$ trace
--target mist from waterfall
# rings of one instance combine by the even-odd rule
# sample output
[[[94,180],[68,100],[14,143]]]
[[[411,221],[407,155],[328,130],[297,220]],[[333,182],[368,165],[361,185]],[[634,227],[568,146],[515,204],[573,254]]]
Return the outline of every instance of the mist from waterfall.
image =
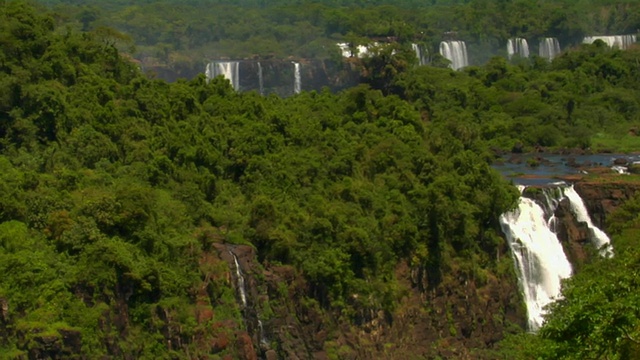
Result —
[[[207,64],[205,74],[208,81],[220,75],[229,80],[231,84],[235,90],[239,90],[239,61],[215,61]]]
[[[636,43],[636,35],[613,35],[611,36],[588,36],[583,39],[583,43],[590,44],[597,40],[601,40],[606,43],[610,47],[616,47],[622,50],[627,49],[632,45]]]
[[[518,56],[524,58],[528,58],[530,54],[527,40],[523,38],[519,38],[515,37],[517,38],[512,38],[508,39],[507,46],[507,51],[509,60],[514,56]]]
[[[539,56],[547,59],[551,60],[561,53],[561,51],[559,42],[558,42],[557,38],[544,38],[540,41],[539,48]]]
[[[468,61],[467,50],[466,45],[464,41],[456,41],[450,40],[448,41],[444,41],[440,43],[439,51],[442,56],[451,61],[451,69],[457,70],[462,68],[468,66]]]

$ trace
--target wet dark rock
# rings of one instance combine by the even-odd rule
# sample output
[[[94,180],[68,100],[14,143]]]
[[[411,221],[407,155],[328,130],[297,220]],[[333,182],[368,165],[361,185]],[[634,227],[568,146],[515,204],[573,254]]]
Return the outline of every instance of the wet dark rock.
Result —
[[[628,159],[624,158],[616,158],[615,160],[614,158],[613,164],[616,165],[623,166],[628,164]]]
[[[511,152],[516,154],[520,154],[524,153],[524,145],[521,143],[517,143],[512,147]]]

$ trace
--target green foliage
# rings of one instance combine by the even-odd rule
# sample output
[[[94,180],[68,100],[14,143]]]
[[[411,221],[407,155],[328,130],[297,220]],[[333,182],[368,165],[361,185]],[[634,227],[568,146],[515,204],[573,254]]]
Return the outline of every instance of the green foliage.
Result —
[[[549,64],[536,62],[514,65],[496,57],[486,65],[457,72],[444,68],[415,66],[414,54],[403,45],[381,48],[378,54],[361,62],[365,84],[337,93],[307,91],[290,98],[237,92],[221,78],[206,82],[203,76],[170,84],[148,79],[122,54],[131,44],[126,34],[104,28],[103,10],[118,18],[118,28],[135,37],[138,45],[161,43],[172,49],[189,49],[213,42],[230,46],[232,35],[250,42],[262,37],[285,48],[310,43],[304,52],[322,53],[309,45],[320,34],[330,35],[332,43],[346,36],[394,36],[408,44],[416,14],[401,6],[337,8],[304,2],[305,13],[287,2],[273,2],[262,13],[255,7],[239,15],[234,4],[223,5],[220,12],[199,12],[187,4],[175,7],[148,2],[125,8],[119,1],[101,11],[89,6],[71,15],[86,32],[55,26],[56,21],[21,2],[8,1],[0,6],[0,274],[0,300],[9,303],[10,323],[0,335],[0,349],[15,353],[36,349],[39,335],[56,341],[67,331],[81,334],[81,355],[92,358],[125,353],[138,358],[198,357],[210,350],[211,322],[238,321],[243,314],[225,277],[229,270],[226,262],[209,263],[214,241],[253,245],[260,263],[289,265],[305,278],[309,291],[300,296],[317,311],[337,312],[354,321],[358,313],[392,311],[404,290],[395,276],[401,262],[425,269],[434,288],[453,268],[483,286],[495,272],[507,274],[497,218],[514,204],[519,194],[490,167],[491,147],[510,149],[516,142],[529,146],[591,146],[591,134],[621,132],[638,121],[636,49],[624,53],[595,44],[581,47]],[[620,335],[621,340],[591,346],[632,349],[624,337],[635,338],[638,329],[631,300],[597,314],[599,319],[615,321],[616,333],[599,326],[588,329],[604,338]],[[485,7],[471,1],[459,17],[481,19],[497,5]],[[594,304],[611,296],[613,286],[593,294],[570,289]],[[561,325],[550,325],[548,341],[563,339]],[[200,306],[213,307],[211,319],[203,320],[195,315]],[[347,351],[330,342],[330,355],[340,357]],[[561,22],[554,25],[578,32],[580,25]],[[630,273],[617,284],[634,289]],[[621,252],[614,260],[637,266]],[[189,25],[172,17],[195,15]],[[531,10],[522,2],[514,2],[521,13]],[[515,26],[522,31],[532,24],[524,20]],[[567,343],[551,350],[565,355]],[[477,34],[478,29],[460,28],[464,33]],[[265,15],[271,20],[254,28]],[[455,337],[459,331],[452,326],[448,332]],[[566,306],[575,310],[568,294]]]

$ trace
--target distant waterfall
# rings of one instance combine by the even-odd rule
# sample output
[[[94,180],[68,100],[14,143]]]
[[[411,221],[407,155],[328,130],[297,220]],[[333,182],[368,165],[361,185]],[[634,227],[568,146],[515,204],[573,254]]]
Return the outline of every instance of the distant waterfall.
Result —
[[[423,65],[427,65],[429,61],[429,54],[427,50],[422,46],[414,43],[412,43],[412,48],[415,53],[418,60],[418,64],[422,66]]]
[[[300,63],[296,62],[293,62],[294,66],[294,94],[299,94],[301,91],[301,80],[300,67]]]
[[[510,59],[515,55],[524,58],[528,58],[530,54],[529,51],[529,47],[526,39],[522,38],[510,38],[507,43],[507,47],[508,57]]]
[[[264,95],[264,87],[263,74],[263,70],[260,62],[257,62],[258,72],[259,91],[260,95]]]
[[[230,251],[228,252],[233,256],[236,275],[237,288],[243,308],[247,306],[247,300],[245,284],[245,280],[236,255]]]
[[[544,307],[560,296],[561,286],[561,280],[570,277],[572,273],[571,265],[567,259],[556,235],[550,228],[543,208],[532,199],[520,197],[518,208],[501,216],[500,220],[501,226],[509,244],[517,268],[519,281],[522,287],[528,314],[528,326],[531,331],[535,331],[540,328],[543,322]],[[525,188],[521,187],[521,191]]]
[[[235,90],[239,90],[239,61],[214,61],[207,64],[206,71],[205,73],[208,81],[222,74],[226,79],[228,79]]]
[[[631,45],[636,43],[636,35],[615,35],[611,36],[588,36],[583,39],[583,43],[587,43],[590,44],[597,40],[601,40],[605,42],[609,47],[616,47],[622,50],[629,48]]]
[[[539,56],[551,60],[561,53],[559,41],[555,38],[544,38],[540,41],[539,48]]]
[[[536,331],[543,324],[544,307],[551,302],[561,296],[561,280],[571,276],[572,270],[556,234],[556,221],[554,213],[560,202],[566,198],[569,202],[570,208],[577,221],[585,223],[589,230],[590,241],[600,250],[600,254],[607,257],[613,255],[608,236],[593,224],[582,199],[572,186],[563,184],[543,189],[544,204],[540,205],[534,200],[520,196],[518,209],[503,214],[500,218],[500,224],[510,246],[517,270],[519,281],[522,287],[528,313],[528,326],[531,331]],[[525,187],[519,187],[521,193]]]
[[[447,59],[451,61],[451,69],[457,70],[462,68],[468,66],[468,61],[466,45],[464,41],[443,41],[440,45],[439,50],[440,54]]]

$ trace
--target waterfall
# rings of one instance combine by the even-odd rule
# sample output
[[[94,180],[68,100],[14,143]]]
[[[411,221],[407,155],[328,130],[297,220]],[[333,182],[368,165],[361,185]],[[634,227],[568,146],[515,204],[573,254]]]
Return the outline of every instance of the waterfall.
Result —
[[[300,63],[296,62],[292,62],[294,65],[294,94],[299,94],[301,91],[301,80],[300,67]]]
[[[572,212],[578,221],[586,223],[589,230],[591,240],[593,244],[599,251],[602,256],[609,257],[613,255],[613,251],[610,246],[610,239],[603,231],[594,225],[589,215],[586,207],[582,199],[572,185],[563,189],[564,196],[568,198],[570,202]]]
[[[515,55],[519,56],[523,58],[529,58],[529,48],[526,39],[522,38],[515,38],[510,38],[508,41],[507,46],[508,58],[511,59]]]
[[[239,61],[214,61],[207,64],[205,74],[208,81],[220,75],[221,75],[228,79],[235,90],[239,90]]]
[[[258,319],[258,326],[260,342],[261,347],[269,346],[269,341],[265,333],[262,321]]]
[[[237,257],[233,252],[229,251],[229,253],[233,256],[235,268],[236,276],[237,288],[243,308],[247,306],[247,300],[245,284],[245,280],[240,266]]]
[[[260,95],[264,95],[264,89],[263,72],[262,67],[260,62],[257,62],[258,72],[259,90]]]
[[[343,57],[347,58],[352,56],[352,52],[351,51],[348,43],[337,43],[337,47],[338,46]]]
[[[539,56],[551,60],[560,54],[560,44],[556,38],[544,38],[540,41],[539,48]]]
[[[545,217],[545,211],[532,199],[520,197],[518,208],[504,214],[500,218],[501,226],[511,249],[518,273],[518,278],[523,290],[528,314],[528,326],[531,331],[536,331],[543,324],[544,307],[560,296],[561,286],[561,280],[571,276],[572,268],[564,253],[561,245],[555,233],[549,228],[549,224]],[[521,191],[525,188],[521,187]]]
[[[589,230],[590,239],[599,250],[601,255],[607,257],[613,256],[609,238],[603,231],[594,225],[588,213],[584,202],[572,185],[568,186],[563,183],[555,183],[550,187],[542,189],[544,204],[540,205],[535,200],[520,196],[518,208],[504,214],[500,218],[500,224],[510,246],[518,275],[518,279],[523,291],[528,313],[528,326],[531,331],[536,331],[543,324],[544,307],[555,299],[561,296],[561,280],[570,277],[572,272],[571,266],[556,235],[557,220],[554,214],[560,202],[565,199],[569,201],[570,208],[577,221],[585,223]],[[522,194],[525,187],[521,185],[519,189]]]
[[[429,53],[428,52],[423,46],[413,43],[412,44],[412,48],[415,53],[418,60],[418,64],[422,66],[423,65],[427,65],[429,61],[428,57]]]
[[[451,61],[451,68],[455,70],[468,66],[468,61],[466,45],[464,41],[443,41],[440,45],[439,51],[442,56]]]
[[[615,35],[611,36],[588,36],[583,39],[583,43],[587,43],[590,44],[597,40],[601,40],[606,43],[610,47],[616,47],[622,50],[629,48],[632,44],[636,43],[636,35]]]

